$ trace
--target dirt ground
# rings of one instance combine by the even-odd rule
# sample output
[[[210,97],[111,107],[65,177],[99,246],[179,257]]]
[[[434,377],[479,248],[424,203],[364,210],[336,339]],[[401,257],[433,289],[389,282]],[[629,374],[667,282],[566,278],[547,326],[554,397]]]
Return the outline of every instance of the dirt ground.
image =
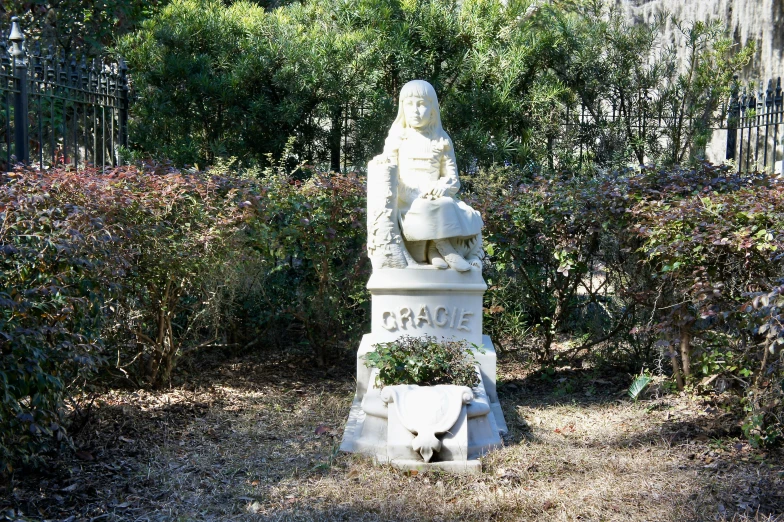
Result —
[[[352,360],[328,370],[316,369],[307,355],[263,353],[234,359],[217,354],[190,364],[180,383],[160,392],[111,390],[97,396],[89,416],[74,422],[76,451],[64,456],[48,471],[16,477],[0,491],[0,519],[79,521],[342,520],[346,521],[473,520],[652,520],[784,520],[784,453],[756,451],[742,440],[736,420],[724,413],[717,397],[688,398],[670,395],[633,402],[624,394],[630,375],[600,376],[570,370],[546,375],[532,372],[510,355],[499,360],[499,395],[510,430],[504,448],[485,457],[481,476],[459,476],[437,473],[409,473],[373,464],[369,459],[337,452],[354,389]]]

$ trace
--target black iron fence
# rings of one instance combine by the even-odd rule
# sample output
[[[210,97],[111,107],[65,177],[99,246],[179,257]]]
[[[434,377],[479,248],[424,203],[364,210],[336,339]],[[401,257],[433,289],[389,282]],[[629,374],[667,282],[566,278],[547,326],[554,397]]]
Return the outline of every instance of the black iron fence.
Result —
[[[751,81],[741,85],[736,76],[732,82],[730,99],[716,105],[715,111],[700,115],[701,121],[697,121],[684,115],[665,110],[658,104],[654,94],[644,93],[627,104],[626,110],[616,99],[598,99],[588,108],[583,102],[566,108],[560,128],[563,134],[547,142],[551,158],[557,158],[558,140],[565,146],[567,158],[575,157],[581,165],[585,155],[601,164],[610,164],[614,161],[627,162],[631,159],[644,163],[655,157],[664,157],[676,162],[688,161],[690,154],[695,153],[715,163],[731,160],[737,172],[762,171],[781,172],[784,156],[784,92],[780,77],[767,82]],[[686,131],[697,126],[710,129],[712,134],[709,140],[695,148],[695,142]],[[684,133],[676,132],[679,124]]]
[[[55,51],[49,46],[42,50],[41,42],[35,42],[32,52],[28,49],[18,19],[14,16],[6,43],[5,31],[0,34],[0,170],[7,170],[17,162],[40,168],[62,165],[107,167],[118,165],[120,147],[127,147],[128,94],[127,70],[124,63],[101,63],[94,60],[90,63]]]
[[[736,80],[734,84],[728,110],[727,125],[726,159],[735,161],[738,171],[761,170],[781,170],[777,165],[784,152],[784,147],[780,141],[784,136],[784,129],[779,129],[784,123],[784,111],[782,107],[782,93],[781,78],[779,77],[774,86],[773,79],[769,80],[764,91],[762,81],[757,86],[750,84],[741,89]]]

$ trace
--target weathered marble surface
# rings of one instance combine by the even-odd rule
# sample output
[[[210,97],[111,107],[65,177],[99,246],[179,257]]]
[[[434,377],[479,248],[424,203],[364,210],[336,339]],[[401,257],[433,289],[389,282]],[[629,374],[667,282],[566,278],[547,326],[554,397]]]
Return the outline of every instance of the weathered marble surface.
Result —
[[[473,473],[482,471],[478,457],[502,444],[501,437],[507,430],[496,392],[496,354],[490,339],[482,334],[482,296],[487,287],[481,273],[483,253],[481,239],[482,220],[478,213],[455,197],[459,184],[451,140],[442,128],[436,94],[428,82],[408,82],[401,92],[398,115],[390,130],[383,152],[368,164],[368,252],[374,269],[368,285],[372,300],[371,333],[364,335],[357,354],[357,388],[340,448],[344,451],[372,455],[376,460],[409,469],[439,469],[447,471]],[[365,357],[378,343],[394,341],[402,336],[431,336],[448,340],[462,340],[485,350],[475,355],[481,383],[475,387],[401,385],[379,388],[376,378],[377,371],[366,367]]]

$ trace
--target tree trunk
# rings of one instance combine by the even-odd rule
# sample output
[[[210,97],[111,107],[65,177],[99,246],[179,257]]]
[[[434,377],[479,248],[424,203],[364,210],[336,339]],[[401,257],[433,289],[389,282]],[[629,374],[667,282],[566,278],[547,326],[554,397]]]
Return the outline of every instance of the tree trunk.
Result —
[[[341,143],[343,123],[342,112],[342,107],[338,106],[333,109],[331,115],[331,126],[329,134],[330,164],[330,170],[334,172],[341,172]]]
[[[548,362],[552,360],[552,345],[554,338],[554,330],[550,321],[548,321],[547,328],[544,333],[543,353],[542,354],[543,360]]]
[[[680,330],[680,353],[682,361],[683,373],[684,377],[687,379],[691,376],[690,365],[690,345],[692,336],[689,328],[684,326]]]
[[[683,378],[681,374],[681,370],[677,360],[677,354],[673,349],[670,353],[671,362],[673,370],[673,376],[675,377],[677,386],[679,391],[684,391],[684,383]]]

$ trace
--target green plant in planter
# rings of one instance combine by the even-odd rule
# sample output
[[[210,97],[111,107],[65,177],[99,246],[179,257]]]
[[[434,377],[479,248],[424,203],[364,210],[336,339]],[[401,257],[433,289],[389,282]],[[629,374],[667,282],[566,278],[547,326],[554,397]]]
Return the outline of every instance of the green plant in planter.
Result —
[[[365,356],[366,366],[379,369],[378,380],[383,386],[403,384],[427,385],[454,384],[473,388],[479,384],[479,375],[476,369],[475,351],[483,352],[481,348],[475,345],[470,348],[465,340],[455,341],[439,340],[432,336],[417,337],[403,336],[395,341],[375,344],[375,351],[369,353]]]

